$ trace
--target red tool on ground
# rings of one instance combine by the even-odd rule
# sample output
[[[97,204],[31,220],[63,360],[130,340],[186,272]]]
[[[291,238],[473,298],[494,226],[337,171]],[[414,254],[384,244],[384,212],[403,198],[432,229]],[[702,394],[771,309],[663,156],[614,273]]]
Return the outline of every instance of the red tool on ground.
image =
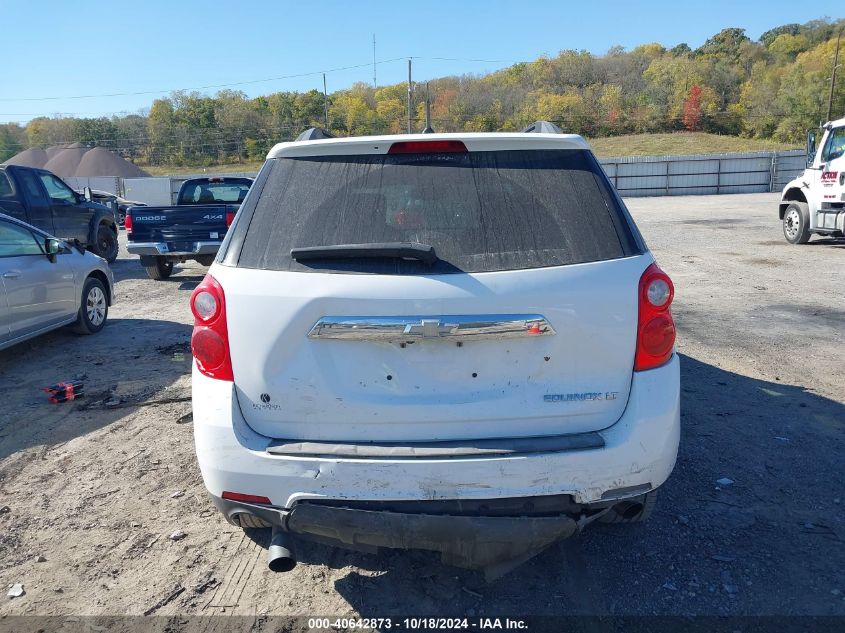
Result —
[[[48,400],[54,404],[73,400],[84,396],[84,384],[80,381],[72,381],[68,382],[62,382],[52,386],[43,389],[49,395]]]

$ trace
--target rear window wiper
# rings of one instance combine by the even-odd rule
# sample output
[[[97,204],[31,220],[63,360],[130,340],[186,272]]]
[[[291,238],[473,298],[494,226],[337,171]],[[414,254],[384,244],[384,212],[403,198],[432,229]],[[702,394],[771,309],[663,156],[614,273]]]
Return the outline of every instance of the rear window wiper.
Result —
[[[290,254],[291,258],[298,261],[321,259],[375,258],[394,258],[418,260],[426,264],[432,264],[438,260],[434,247],[430,245],[413,242],[386,242],[382,243],[342,244],[322,246],[300,247],[291,249]]]

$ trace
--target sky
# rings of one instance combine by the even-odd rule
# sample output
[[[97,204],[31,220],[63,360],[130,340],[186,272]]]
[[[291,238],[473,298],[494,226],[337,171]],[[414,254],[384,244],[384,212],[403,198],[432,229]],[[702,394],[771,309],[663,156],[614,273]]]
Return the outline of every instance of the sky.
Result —
[[[251,97],[279,91],[322,89],[322,72],[326,72],[328,92],[373,80],[373,34],[376,38],[377,86],[407,81],[407,58],[413,57],[413,81],[466,73],[480,74],[568,49],[586,50],[599,55],[618,44],[627,49],[654,41],[669,47],[685,41],[694,49],[723,28],[740,26],[754,40],[771,27],[825,17],[841,18],[841,3],[830,0],[803,2],[777,0],[688,2],[677,0],[577,2],[542,0],[434,0],[410,2],[403,0],[220,2],[216,0],[137,1],[111,0],[0,0],[4,62],[0,87],[0,122],[25,122],[34,117],[55,115],[94,116],[132,113],[148,108],[154,99],[177,89],[196,89],[211,94],[224,87],[241,90]]]

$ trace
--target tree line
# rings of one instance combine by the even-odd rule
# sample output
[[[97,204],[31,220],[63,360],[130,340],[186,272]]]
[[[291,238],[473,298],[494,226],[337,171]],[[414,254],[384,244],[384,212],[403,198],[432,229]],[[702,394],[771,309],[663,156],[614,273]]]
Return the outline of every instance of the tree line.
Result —
[[[484,75],[448,76],[413,86],[412,129],[420,132],[424,124],[424,102],[428,98],[435,131],[516,131],[537,120],[556,121],[564,130],[592,137],[626,134],[691,130],[800,143],[807,128],[816,127],[825,116],[837,34],[845,24],[845,20],[820,19],[803,24],[788,24],[769,30],[754,42],[741,28],[725,28],[694,50],[684,43],[670,48],[652,42],[627,51],[616,46],[600,57],[585,51],[564,50],[554,57],[543,57]],[[77,142],[109,148],[141,165],[207,165],[262,159],[273,143],[291,139],[310,126],[326,127],[326,99],[320,91],[282,92],[251,98],[241,91],[223,90],[213,96],[182,91],[154,100],[148,112],[108,118],[37,117],[24,126],[13,123],[0,125],[0,162],[27,147]],[[360,83],[328,95],[328,129],[340,136],[405,132],[408,120],[406,83],[378,87]],[[833,117],[845,116],[845,94],[835,91]]]

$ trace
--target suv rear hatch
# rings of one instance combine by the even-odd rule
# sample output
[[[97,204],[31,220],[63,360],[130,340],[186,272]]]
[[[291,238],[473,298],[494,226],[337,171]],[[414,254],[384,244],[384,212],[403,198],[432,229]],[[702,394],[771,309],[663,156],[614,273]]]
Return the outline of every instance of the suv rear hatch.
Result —
[[[516,134],[505,140],[466,142],[471,152],[454,145],[413,145],[409,153],[386,153],[390,143],[313,142],[290,145],[269,161],[255,186],[261,193],[247,201],[213,274],[225,290],[230,348],[237,395],[244,418],[253,429],[272,438],[342,442],[418,442],[559,435],[597,430],[613,424],[626,409],[636,344],[638,279],[652,260],[591,153],[577,137],[560,137],[537,148],[514,149]],[[303,255],[298,249],[339,245],[348,252]],[[425,262],[414,251],[431,246],[438,258]],[[401,247],[398,253],[376,248],[361,250],[360,244]]]

